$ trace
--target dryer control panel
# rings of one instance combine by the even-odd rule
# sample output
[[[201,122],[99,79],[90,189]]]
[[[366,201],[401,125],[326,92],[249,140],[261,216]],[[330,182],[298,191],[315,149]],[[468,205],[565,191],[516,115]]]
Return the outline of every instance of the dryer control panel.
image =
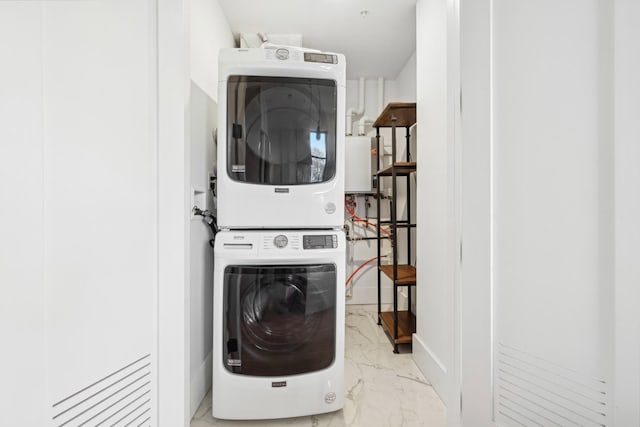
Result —
[[[303,235],[303,249],[330,249],[337,248],[338,244],[337,235],[333,234],[334,235]]]

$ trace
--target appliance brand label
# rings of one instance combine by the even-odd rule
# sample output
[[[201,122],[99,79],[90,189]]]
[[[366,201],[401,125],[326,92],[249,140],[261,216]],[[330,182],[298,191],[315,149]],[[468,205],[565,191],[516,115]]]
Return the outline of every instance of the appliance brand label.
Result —
[[[242,363],[240,359],[228,359],[228,365],[231,366],[235,366],[239,367],[243,364]]]
[[[287,382],[285,381],[276,381],[278,382],[273,382],[271,383],[273,388],[285,387],[287,386]]]
[[[245,173],[245,165],[232,165],[232,172],[237,173]]]
[[[336,210],[336,205],[332,202],[330,202],[325,205],[325,212],[328,214],[333,214]]]
[[[289,188],[275,188],[275,193],[289,193]]]

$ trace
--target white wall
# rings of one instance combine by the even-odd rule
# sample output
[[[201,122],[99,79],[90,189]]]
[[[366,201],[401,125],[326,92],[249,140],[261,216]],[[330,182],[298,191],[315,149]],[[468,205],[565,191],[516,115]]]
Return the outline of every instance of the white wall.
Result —
[[[415,102],[416,75],[414,54],[407,61],[398,75],[394,80],[385,80],[382,109],[390,102]],[[375,261],[370,263],[355,276],[349,291],[348,304],[372,304],[377,303],[377,265]],[[381,111],[378,101],[378,79],[365,79],[365,111],[361,116],[354,116],[353,134],[358,135],[358,122],[361,117],[368,117],[371,121],[375,120]],[[347,272],[352,271],[365,261],[377,255],[377,248],[375,239],[367,241],[357,241],[348,246],[348,259]],[[346,88],[346,108],[357,108],[359,100],[359,80],[348,80]],[[367,215],[375,224],[376,212],[376,201],[371,197],[367,198],[370,204],[369,210],[365,210],[365,197],[358,197],[357,215],[363,217]],[[403,179],[399,179],[398,213],[403,215],[406,210],[406,191]],[[391,283],[383,274],[383,302],[388,303],[392,302]],[[404,129],[398,129],[397,134],[398,138],[399,160],[404,159]],[[406,237],[401,229],[399,241],[399,253],[403,261],[406,253]],[[387,129],[380,129],[387,151],[391,153],[391,132]],[[375,229],[371,228],[365,232],[362,227],[356,226],[356,236],[375,236]],[[399,304],[402,309],[406,309],[406,289],[402,289]],[[413,202],[412,211],[413,219],[416,215],[415,202],[415,178],[412,177]],[[370,122],[365,128],[366,136],[376,136]],[[389,218],[388,203],[382,205],[381,216]],[[415,158],[416,153],[415,142],[415,131],[412,129],[412,154]],[[385,240],[382,251],[383,255],[389,252],[390,248]],[[415,238],[411,249],[415,257]]]
[[[383,108],[390,102],[416,102],[416,54],[414,53],[409,57],[396,77],[392,80],[388,79],[384,81]],[[353,115],[353,135],[358,135],[358,129],[357,123],[362,116],[368,117],[371,121],[375,120],[382,110],[378,104],[378,79],[365,77],[365,106],[364,112],[361,116]],[[359,101],[359,80],[346,80],[346,110],[350,107],[357,108]],[[365,129],[367,135],[375,135],[375,131],[369,122]]]
[[[190,0],[190,75],[192,80],[215,101],[218,101],[217,89],[218,81],[218,49],[235,46],[234,38],[218,0]]]
[[[191,248],[190,265],[191,279],[190,294],[190,339],[191,343],[190,362],[191,395],[190,410],[192,415],[211,385],[211,372],[212,330],[213,248],[208,244],[213,235],[200,216],[196,216],[191,220],[190,229]],[[209,174],[213,172],[214,148],[212,132],[216,118],[216,103],[200,88],[192,81],[190,93],[191,176],[191,187],[204,192],[207,196],[207,206],[210,210],[213,206],[211,192],[207,190]]]
[[[417,31],[417,117],[419,137],[418,145],[418,206],[417,249],[418,253],[417,270],[417,330],[414,336],[413,353],[415,361],[448,407],[452,404],[449,391],[453,385],[452,371],[454,343],[453,333],[454,293],[454,272],[452,260],[453,218],[452,194],[454,189],[451,183],[453,147],[453,134],[450,123],[453,105],[450,95],[450,86],[454,83],[448,79],[448,49],[447,2],[442,0],[419,0],[416,7]]]
[[[377,263],[374,261],[362,268],[349,284],[347,304],[370,304],[377,303]],[[348,244],[347,253],[347,276],[360,265],[371,258],[377,256],[377,245],[375,240],[359,241]],[[378,103],[378,84],[377,79],[365,79],[365,97],[364,112],[361,116],[353,115],[353,135],[358,135],[358,121],[363,115],[373,120],[380,114],[381,109]],[[357,109],[359,105],[359,80],[346,80],[346,109],[352,108]],[[365,210],[365,201],[364,197],[358,197],[356,213],[358,216],[372,218],[375,224],[376,210],[376,201],[372,198],[368,197],[369,208]],[[356,225],[352,230],[352,235],[360,237],[371,237],[376,235],[375,229]],[[383,300],[388,303],[391,299],[390,287],[387,286],[383,295]],[[389,81],[385,81],[385,87],[383,97],[383,101],[386,106],[389,89]],[[376,134],[371,128],[371,122],[364,128],[368,137]],[[386,243],[383,247],[383,254],[390,251]],[[349,217],[345,210],[345,218]],[[354,173],[353,169],[348,173]],[[346,143],[350,143],[347,138]]]
[[[190,0],[190,73],[191,79],[189,109],[190,137],[190,189],[206,193],[208,210],[214,210],[212,197],[209,187],[209,175],[213,174],[216,150],[213,139],[213,131],[216,126],[217,117],[218,53],[219,48],[234,46],[233,37],[217,0]],[[212,298],[213,274],[213,250],[208,243],[211,238],[210,231],[199,216],[190,221],[190,343],[190,397],[189,408],[192,416],[211,385],[211,360],[213,325]]]
[[[391,101],[406,102],[416,102],[417,96],[416,88],[417,78],[417,57],[416,52],[414,52],[404,66],[395,79],[395,85],[391,85],[391,89],[395,89],[393,93],[388,96]]]
[[[151,1],[118,1],[84,2],[3,2],[0,6],[3,63],[0,80],[2,187],[2,305],[3,349],[11,349],[3,355],[1,425],[50,425],[52,416],[68,406],[70,410],[55,421],[59,424],[80,411],[70,405],[80,399],[105,398],[91,385],[144,355],[150,364],[140,370],[150,382],[93,420],[112,414],[132,398],[146,391],[143,409],[148,408],[152,423],[156,422],[156,373],[157,234],[156,43],[155,10]],[[114,394],[98,405],[110,404],[122,395]],[[54,403],[77,392],[81,393],[55,407]],[[77,422],[95,414],[95,410],[79,415]]]
[[[157,51],[158,99],[158,174],[158,307],[157,311],[158,327],[158,372],[160,384],[158,395],[158,419],[160,427],[187,425],[190,419],[189,402],[189,297],[187,293],[190,273],[189,268],[189,221],[190,217],[189,194],[189,165],[188,103],[189,79],[188,0],[156,0],[158,47]]]

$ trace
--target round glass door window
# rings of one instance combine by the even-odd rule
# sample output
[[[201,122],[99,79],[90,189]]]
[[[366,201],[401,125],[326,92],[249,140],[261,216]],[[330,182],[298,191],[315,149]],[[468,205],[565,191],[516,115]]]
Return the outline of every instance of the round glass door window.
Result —
[[[225,366],[232,372],[245,375],[272,376],[292,375],[316,371],[330,366],[335,357],[336,275],[335,264],[299,266],[230,266],[225,269],[224,359]]]
[[[227,86],[227,165],[229,177],[236,181],[254,184],[275,185],[306,185],[330,181],[335,176],[337,139],[337,88],[335,80],[303,78],[252,76],[229,76]]]

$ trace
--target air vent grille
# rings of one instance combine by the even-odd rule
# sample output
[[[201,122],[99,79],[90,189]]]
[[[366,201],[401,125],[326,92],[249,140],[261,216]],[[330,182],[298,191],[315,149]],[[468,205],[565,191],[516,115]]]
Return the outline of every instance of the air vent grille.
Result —
[[[495,373],[495,407],[496,419],[507,425],[536,426],[588,426],[605,427],[609,425],[608,384],[604,379],[590,377],[502,343],[497,346]]]
[[[146,355],[53,404],[53,425],[60,427],[101,426],[126,427],[132,426],[136,427],[147,426],[151,425],[151,360],[150,355]]]

